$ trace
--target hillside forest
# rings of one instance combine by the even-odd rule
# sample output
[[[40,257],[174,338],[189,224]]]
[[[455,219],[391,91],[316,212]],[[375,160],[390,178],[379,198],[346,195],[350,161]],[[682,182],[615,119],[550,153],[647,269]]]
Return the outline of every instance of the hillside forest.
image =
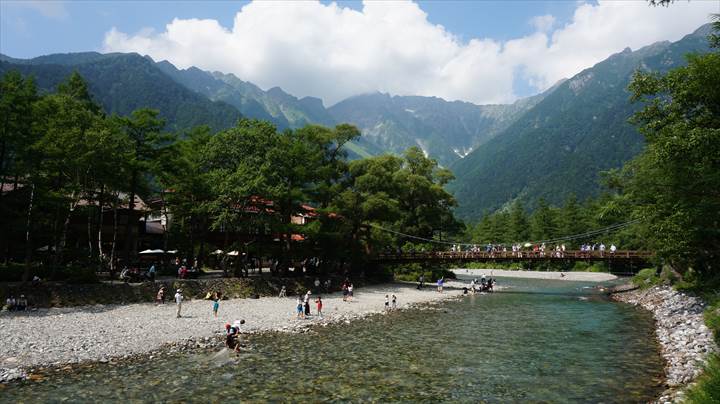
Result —
[[[716,34],[709,35],[712,52],[687,56],[687,64],[664,73],[637,70],[628,89],[637,110],[631,121],[645,137],[645,149],[622,168],[602,173],[605,190],[600,197],[580,200],[571,195],[561,206],[552,206],[540,198],[532,213],[517,199],[467,225],[455,217],[456,199],[445,189],[455,176],[415,146],[402,153],[349,160],[347,145],[359,139],[360,131],[349,123],[329,127],[312,124],[280,130],[269,121],[240,119],[229,129],[213,129],[209,126],[167,127],[162,111],[141,107],[126,115],[108,114],[93,97],[84,78],[74,71],[52,91],[39,92],[33,76],[14,71],[5,73],[0,84],[0,162],[1,262],[22,263],[24,279],[40,268],[56,278],[75,268],[115,269],[136,259],[140,234],[133,224],[154,216],[163,217],[161,237],[149,241],[149,247],[178,250],[180,255],[206,260],[215,249],[278,258],[278,272],[287,269],[296,260],[319,256],[328,270],[360,269],[369,255],[382,250],[448,248],[429,241],[485,243],[539,242],[545,240],[562,240],[571,246],[594,242],[615,243],[624,248],[646,249],[658,252],[658,260],[681,274],[711,276],[720,252],[720,82],[720,59]],[[628,224],[610,234],[594,231],[622,223]]]

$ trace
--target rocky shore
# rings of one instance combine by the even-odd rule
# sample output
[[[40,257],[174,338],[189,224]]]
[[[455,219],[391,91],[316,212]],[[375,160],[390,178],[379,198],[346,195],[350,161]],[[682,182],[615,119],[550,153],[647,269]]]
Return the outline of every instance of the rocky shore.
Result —
[[[697,297],[676,291],[669,287],[663,286],[642,290],[634,290],[627,292],[612,294],[615,300],[641,306],[653,313],[656,324],[656,333],[666,364],[666,384],[667,388],[658,399],[657,403],[678,402],[683,400],[683,389],[694,381],[701,372],[705,361],[709,353],[717,350],[712,333],[704,324],[703,313],[706,304]]]
[[[303,332],[314,326],[325,326],[335,323],[346,323],[371,315],[384,313],[385,295],[397,295],[398,309],[409,309],[459,296],[460,292],[455,290],[440,294],[430,287],[418,291],[413,285],[385,284],[356,289],[355,296],[351,302],[344,302],[340,293],[323,294],[324,318],[296,319],[294,313],[296,297],[262,297],[258,299],[233,299],[221,301],[218,319],[212,316],[211,301],[201,300],[186,301],[183,305],[181,318],[175,318],[175,305],[171,303],[160,305],[151,304],[101,305],[66,308],[53,308],[24,313],[0,313],[0,379],[0,383],[31,376],[36,369],[60,369],[68,365],[129,360],[139,356],[146,357],[158,352],[212,347],[222,343],[225,323],[244,318],[247,326],[243,331],[247,333],[280,332]],[[315,313],[314,302],[311,311]]]

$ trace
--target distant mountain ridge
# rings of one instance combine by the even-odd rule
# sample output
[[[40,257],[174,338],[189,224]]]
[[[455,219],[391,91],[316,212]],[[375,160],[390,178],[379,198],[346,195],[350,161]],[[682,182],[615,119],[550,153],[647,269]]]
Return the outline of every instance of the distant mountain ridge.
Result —
[[[627,119],[642,106],[630,103],[627,88],[635,71],[640,70],[663,72],[684,64],[686,53],[708,51],[707,39],[708,25],[674,43],[660,42],[632,51],[628,48],[585,70],[564,82],[494,138],[451,166],[458,179],[448,187],[459,201],[458,213],[464,218],[478,219],[484,212],[498,209],[517,198],[531,208],[540,197],[559,205],[570,193],[574,193],[581,199],[599,194],[599,172],[621,166],[644,148],[644,139]]]
[[[683,64],[685,53],[708,51],[706,36],[712,30],[708,24],[676,42],[659,42],[635,51],[626,49],[535,96],[522,99],[507,105],[478,105],[459,101],[449,102],[437,97],[399,96],[377,93],[353,96],[327,108],[318,97],[298,98],[276,87],[265,90],[232,74],[204,71],[198,68],[178,69],[167,61],[154,62],[150,57],[120,53],[102,54],[94,52],[48,55],[26,60],[0,55],[0,75],[11,69],[34,75],[41,89],[51,91],[75,69],[88,81],[91,93],[108,113],[127,114],[140,107],[157,108],[168,122],[168,128],[175,131],[206,123],[217,131],[233,126],[241,116],[267,120],[274,123],[279,129],[296,128],[309,124],[334,125],[347,122],[358,126],[364,136],[348,145],[352,159],[386,153],[399,153],[411,146],[417,146],[454,172],[457,178],[449,187],[459,201],[458,215],[467,219],[476,219],[485,212],[495,210],[518,198],[531,208],[540,196],[557,205],[571,192],[582,199],[599,193],[598,172],[622,165],[644,148],[643,139],[627,120],[641,105],[630,105],[627,87],[634,71],[640,69],[662,72]]]
[[[0,75],[7,71],[15,69],[26,75],[33,74],[41,91],[52,91],[76,69],[87,81],[91,94],[106,112],[126,115],[139,108],[148,107],[160,110],[163,118],[167,120],[168,129],[179,130],[199,125],[208,125],[216,130],[232,127],[242,115],[236,108],[223,102],[215,102],[177,83],[157,68],[152,60],[135,54],[102,54],[90,52],[82,53],[49,55],[27,60],[13,59],[4,55],[0,56]]]
[[[410,146],[418,146],[428,154],[446,165],[462,158],[476,147],[491,139],[512,123],[518,117],[542,99],[546,93],[527,98],[508,105],[478,105],[459,101],[449,102],[437,97],[403,96],[392,96],[380,93],[375,93],[351,97],[329,108],[330,113],[338,121],[356,124],[361,130],[365,141],[372,143],[384,150],[399,153]]]
[[[205,123],[217,130],[232,126],[239,116],[267,120],[273,123],[281,130],[315,124],[330,126],[345,122],[358,125],[364,136],[348,146],[353,157],[364,157],[388,152],[399,153],[412,146],[419,146],[430,156],[447,165],[461,158],[478,146],[496,135],[551,91],[521,100],[509,105],[477,105],[459,101],[449,102],[437,97],[393,96],[377,93],[351,97],[329,108],[324,107],[322,100],[312,97],[297,98],[276,86],[265,91],[251,82],[244,81],[232,74],[205,71],[194,67],[179,69],[167,61],[155,62],[149,57],[136,54],[84,52],[41,56],[31,59],[16,59],[0,54],[0,73],[13,68],[37,76],[39,87],[49,91],[74,70],[78,70],[88,81],[91,91],[108,113],[127,114],[139,106],[159,109],[168,122],[169,129],[179,129]]]

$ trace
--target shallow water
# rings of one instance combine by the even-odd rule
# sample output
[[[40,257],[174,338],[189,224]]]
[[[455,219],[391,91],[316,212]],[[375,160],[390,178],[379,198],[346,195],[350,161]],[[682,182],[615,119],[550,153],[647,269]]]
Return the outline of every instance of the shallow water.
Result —
[[[492,294],[471,296],[442,304],[436,310],[399,312],[354,322],[349,325],[327,327],[302,335],[267,335],[252,337],[248,340],[248,351],[237,357],[226,352],[166,356],[133,364],[96,366],[92,369],[47,378],[42,382],[23,382],[0,390],[0,401],[36,402],[41,401],[211,401],[318,401],[493,402],[646,402],[658,393],[663,364],[653,337],[653,324],[649,314],[627,305],[606,301],[585,283],[560,281],[509,279],[499,281],[507,290]]]

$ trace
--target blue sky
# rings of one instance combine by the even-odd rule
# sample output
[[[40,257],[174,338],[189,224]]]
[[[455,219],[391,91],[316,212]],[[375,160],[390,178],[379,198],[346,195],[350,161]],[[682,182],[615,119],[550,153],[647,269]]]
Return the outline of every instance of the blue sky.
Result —
[[[113,51],[146,53],[157,60],[166,59],[183,69],[192,66],[235,74],[266,88],[278,85],[298,96],[318,96],[329,105],[347,96],[362,92],[381,91],[397,94],[437,95],[447,99],[485,103],[508,102],[540,91],[628,46],[634,49],[659,40],[676,40],[707,21],[708,12],[720,12],[720,1],[677,2],[667,9],[650,8],[645,2],[549,1],[492,1],[346,2],[255,3],[230,1],[0,1],[0,53],[21,59],[52,53],[90,51]]]
[[[0,0],[0,53],[19,58],[29,58],[52,53],[59,53],[101,50],[104,34],[114,26],[124,32],[132,33],[149,28],[159,31],[174,18],[209,18],[218,20],[224,27],[231,27],[235,15],[248,1],[62,1],[37,2]],[[532,31],[531,18],[537,15],[553,14],[559,24],[567,23],[575,8],[575,1],[446,1],[419,1],[420,6],[427,14],[430,22],[440,24],[464,40],[476,37],[487,37],[504,40],[525,35]],[[363,8],[361,1],[337,1],[339,5],[359,9]]]

